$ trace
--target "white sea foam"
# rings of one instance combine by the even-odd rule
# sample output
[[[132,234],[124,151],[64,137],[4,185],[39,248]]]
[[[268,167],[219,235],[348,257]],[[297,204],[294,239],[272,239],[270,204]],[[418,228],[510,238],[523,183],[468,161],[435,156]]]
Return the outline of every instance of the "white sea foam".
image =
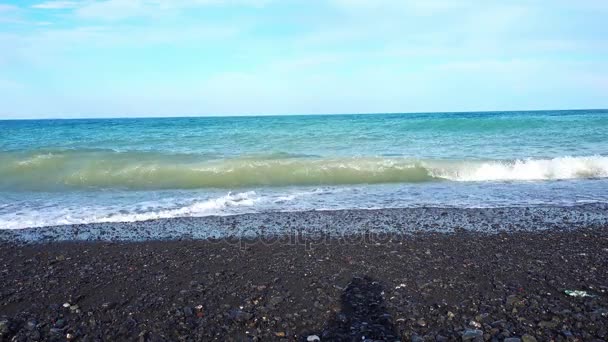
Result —
[[[227,215],[236,211],[240,213],[242,208],[253,207],[261,198],[253,191],[232,193],[215,198],[194,201],[190,204],[169,209],[163,207],[169,204],[149,202],[149,206],[157,206],[144,211],[131,208],[122,208],[108,207],[104,208],[90,207],[76,207],[59,209],[43,210],[22,210],[11,215],[0,215],[0,229],[18,229],[31,227],[77,224],[123,222],[131,222],[178,217],[199,217],[213,215]],[[139,203],[139,207],[148,205],[145,203]]]
[[[254,206],[259,199],[253,191],[238,193],[229,193],[224,196],[203,201],[197,201],[189,205],[180,208],[140,213],[113,214],[105,217],[100,218],[95,222],[129,222],[150,220],[155,219],[179,217],[193,217],[211,215],[220,215],[224,213],[226,208],[235,207],[247,207]]]
[[[600,156],[590,156],[588,157],[562,157],[550,159],[529,159],[510,161],[466,162],[439,168],[430,167],[431,173],[434,177],[463,182],[470,181],[497,181],[554,180],[584,178],[601,178],[608,177],[608,157]]]

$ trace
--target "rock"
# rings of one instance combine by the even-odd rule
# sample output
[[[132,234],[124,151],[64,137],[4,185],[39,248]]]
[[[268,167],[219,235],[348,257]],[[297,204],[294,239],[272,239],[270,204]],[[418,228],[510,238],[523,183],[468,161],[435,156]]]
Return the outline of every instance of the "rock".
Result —
[[[536,338],[528,334],[526,334],[522,336],[522,341],[525,342],[537,342]]]
[[[438,342],[446,342],[448,341],[448,337],[442,335],[439,335],[435,336],[435,341]]]
[[[276,331],[275,336],[280,337],[281,337],[281,338],[286,336],[286,333],[281,331],[282,332],[277,332]]]
[[[411,342],[424,342],[424,339],[418,335],[417,334],[413,334],[415,335],[411,336]]]
[[[271,306],[275,306],[282,302],[283,301],[283,297],[279,296],[275,296],[270,298],[269,303]]]
[[[110,302],[105,302],[107,303],[103,303],[101,306],[103,309],[108,310],[114,308],[116,305],[116,303]]]
[[[245,322],[251,319],[252,318],[252,314],[245,312],[241,310],[233,310],[229,313],[230,319],[231,317],[234,321],[241,322]]]
[[[188,317],[193,315],[193,311],[192,308],[186,306],[186,307],[183,308],[184,315]]]
[[[562,330],[561,333],[564,337],[568,338],[572,338],[573,336],[572,332],[568,330]]]
[[[469,327],[470,326],[476,329],[479,329],[483,326],[478,322],[474,321],[470,321],[469,323]]]
[[[32,338],[30,339],[36,341],[40,340],[41,336],[40,332],[36,330],[36,331],[31,332],[31,335],[30,333],[29,338]]]
[[[517,295],[509,295],[506,300],[506,305],[509,306],[519,306],[521,305],[521,301]]]
[[[320,340],[319,336],[315,335],[309,335],[307,338],[307,342],[320,342]]]
[[[557,327],[558,323],[559,322],[553,321],[542,321],[538,323],[538,326],[542,328],[546,328],[553,329]]]
[[[66,339],[69,341],[73,340],[75,339],[75,335],[71,333],[69,333],[66,335]]]
[[[51,328],[50,331],[51,334],[56,335],[63,334],[64,329],[56,328]]]
[[[197,318],[201,318],[204,317],[205,313],[204,314],[204,309],[203,305],[197,305],[195,308],[196,312],[196,316]]]
[[[7,320],[0,320],[0,336],[2,336],[8,334],[10,330],[10,322]]]
[[[511,306],[512,305],[517,301],[517,296],[515,295],[509,295],[511,296],[507,296],[507,305]]]
[[[475,329],[466,329],[462,336],[462,341],[471,341],[481,339],[483,339],[483,333],[481,330]]]
[[[506,338],[502,341],[505,342],[521,342],[521,339],[516,337],[508,337],[510,338]]]
[[[30,331],[36,330],[35,329],[37,325],[36,321],[28,321],[26,324],[26,329]]]
[[[417,319],[417,324],[422,327],[425,327],[427,324],[425,320],[423,319],[419,319],[418,321]]]
[[[63,328],[65,324],[65,320],[61,319],[60,319],[56,321],[54,326],[55,328],[59,328],[59,329]]]

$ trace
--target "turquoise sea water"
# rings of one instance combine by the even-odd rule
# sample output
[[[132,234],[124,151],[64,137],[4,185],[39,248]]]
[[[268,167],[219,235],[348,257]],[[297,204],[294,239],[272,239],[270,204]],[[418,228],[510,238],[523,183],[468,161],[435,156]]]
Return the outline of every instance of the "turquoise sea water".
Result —
[[[218,215],[258,211],[429,206],[472,207],[484,206],[563,205],[608,201],[608,110],[581,110],[575,111],[343,115],[309,116],[238,117],[0,121],[0,228],[11,228],[106,221],[131,221],[164,217]]]

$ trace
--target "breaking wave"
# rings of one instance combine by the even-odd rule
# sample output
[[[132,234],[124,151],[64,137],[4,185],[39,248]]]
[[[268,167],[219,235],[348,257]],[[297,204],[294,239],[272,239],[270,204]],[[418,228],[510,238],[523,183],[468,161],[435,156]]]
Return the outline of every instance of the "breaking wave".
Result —
[[[445,168],[433,171],[438,177],[456,181],[499,181],[552,180],[574,179],[581,178],[601,178],[608,177],[608,157],[598,156],[590,156],[588,157],[561,157],[549,159],[529,159],[505,161],[467,162],[456,163]]]
[[[11,152],[0,153],[0,189],[11,190],[57,190],[77,188],[169,189],[227,188],[266,186],[401,183],[443,181],[511,181],[548,180],[608,177],[608,156],[561,157],[548,159],[494,160],[483,161],[479,160],[425,160],[401,158],[362,157],[342,158],[296,157],[287,155],[283,158],[262,156],[230,159],[201,160],[195,156],[166,155],[149,153],[123,153],[107,151],[67,151],[63,152],[34,153],[27,155]]]
[[[253,191],[236,193],[228,193],[222,196],[195,200],[183,205],[159,202],[155,203],[154,207],[143,210],[137,208],[137,203],[124,206],[71,206],[63,207],[59,210],[51,205],[43,206],[43,208],[22,208],[17,212],[0,215],[0,229],[17,229],[31,227],[38,227],[58,225],[121,222],[132,222],[179,217],[197,217],[213,215],[229,215],[235,213],[244,213],[250,208],[254,208],[257,203],[263,199]]]

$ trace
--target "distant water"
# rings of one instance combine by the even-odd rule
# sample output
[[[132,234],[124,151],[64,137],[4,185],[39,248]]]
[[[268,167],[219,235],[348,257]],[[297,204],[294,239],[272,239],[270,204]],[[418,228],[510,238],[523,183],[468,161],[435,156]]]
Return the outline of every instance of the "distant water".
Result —
[[[435,206],[442,207],[472,207],[570,205],[608,201],[608,110],[579,111],[401,114],[196,118],[0,121],[0,228],[18,228],[76,223],[128,221],[170,217],[235,214],[247,212],[324,209]]]

